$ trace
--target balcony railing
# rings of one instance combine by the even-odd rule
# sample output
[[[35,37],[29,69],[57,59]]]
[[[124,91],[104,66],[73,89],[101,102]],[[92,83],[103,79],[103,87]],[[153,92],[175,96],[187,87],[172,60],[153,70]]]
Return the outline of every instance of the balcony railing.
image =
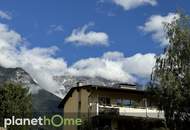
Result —
[[[144,117],[157,118],[164,119],[164,112],[162,111],[160,111],[155,108],[139,108],[125,107],[115,106],[111,106],[97,105],[98,113],[101,114],[109,114],[116,115],[127,116],[140,117]]]
[[[119,108],[112,107],[108,107],[107,105],[107,107],[103,106],[99,106],[99,114],[102,115],[102,114],[106,115],[104,114],[109,115],[119,115]]]

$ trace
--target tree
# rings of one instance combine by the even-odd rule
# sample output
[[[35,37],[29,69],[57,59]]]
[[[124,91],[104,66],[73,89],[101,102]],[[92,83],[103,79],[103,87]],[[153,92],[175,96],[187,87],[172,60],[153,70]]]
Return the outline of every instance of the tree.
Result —
[[[15,116],[17,118],[30,118],[32,114],[32,109],[31,96],[28,91],[29,90],[25,88],[20,85],[11,83],[7,83],[1,86],[0,87],[0,126],[3,125],[4,118],[10,118],[13,116]],[[28,128],[28,126],[10,126],[9,129],[14,130],[27,130]]]
[[[172,130],[178,130],[189,129],[188,123],[190,123],[190,116],[189,118],[190,110],[190,25],[189,16],[183,14],[179,14],[180,17],[169,24],[165,24],[167,35],[168,40],[169,38],[169,45],[165,48],[164,53],[156,58],[156,64],[153,70],[149,90],[155,97],[158,101],[157,105],[159,109],[164,110],[167,126]]]

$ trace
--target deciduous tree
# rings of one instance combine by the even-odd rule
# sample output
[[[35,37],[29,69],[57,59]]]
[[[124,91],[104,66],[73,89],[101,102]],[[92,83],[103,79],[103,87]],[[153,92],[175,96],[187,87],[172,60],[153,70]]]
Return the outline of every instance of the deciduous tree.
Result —
[[[188,129],[188,125],[190,118],[189,116],[190,112],[190,21],[188,16],[184,14],[180,14],[180,17],[169,24],[167,23],[165,24],[167,35],[169,41],[169,45],[165,49],[163,54],[157,57],[155,66],[153,70],[151,81],[149,89],[156,97],[158,101],[158,105],[159,109],[166,111],[165,112],[166,123],[171,130],[175,130],[175,129],[179,130]]]

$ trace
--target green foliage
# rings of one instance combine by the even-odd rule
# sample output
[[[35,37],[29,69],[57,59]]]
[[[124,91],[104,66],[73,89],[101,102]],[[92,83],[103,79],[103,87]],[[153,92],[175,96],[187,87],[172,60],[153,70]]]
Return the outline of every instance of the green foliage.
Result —
[[[82,130],[93,130],[94,129],[92,123],[88,121],[85,121],[80,127],[79,129]]]
[[[189,117],[190,107],[190,25],[189,16],[180,13],[180,18],[176,20],[170,24],[165,25],[167,33],[167,37],[170,43],[165,49],[164,54],[157,57],[156,64],[153,71],[149,91],[156,96],[155,97],[158,101],[157,105],[160,109],[165,111],[165,116],[168,127],[172,130],[177,129],[181,130],[188,129],[187,125],[190,119]]]
[[[10,118],[13,116],[15,116],[17,118],[30,118],[32,114],[32,109],[31,96],[28,92],[28,89],[24,88],[20,85],[16,85],[11,83],[7,83],[1,86],[0,87],[0,125],[3,126],[4,117],[5,118]],[[29,128],[26,126],[19,126],[21,127],[13,126],[8,127],[12,130],[26,130]]]

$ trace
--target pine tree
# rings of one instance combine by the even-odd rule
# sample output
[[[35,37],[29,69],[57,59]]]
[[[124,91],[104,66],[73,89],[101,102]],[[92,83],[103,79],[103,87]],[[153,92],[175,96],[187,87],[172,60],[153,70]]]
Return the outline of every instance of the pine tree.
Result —
[[[7,83],[1,86],[0,87],[0,126],[3,126],[4,122],[3,124],[5,118],[10,118],[13,116],[15,116],[17,118],[30,118],[32,114],[32,109],[31,96],[28,91],[29,90],[25,88],[20,85],[11,83]],[[7,128],[13,130],[27,130],[28,128],[28,126],[11,126]]]

